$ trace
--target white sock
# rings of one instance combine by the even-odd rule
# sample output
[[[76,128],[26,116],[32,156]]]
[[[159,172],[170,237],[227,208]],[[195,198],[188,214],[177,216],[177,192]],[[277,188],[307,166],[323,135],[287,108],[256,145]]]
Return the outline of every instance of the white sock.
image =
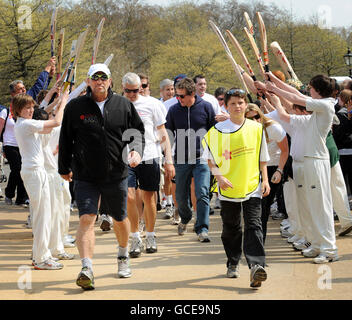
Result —
[[[168,195],[170,196],[166,196],[167,205],[172,205],[173,204],[173,200],[172,195]]]
[[[131,236],[134,238],[140,238],[140,232],[139,231],[132,233],[131,231]]]
[[[146,232],[146,237],[150,236],[151,237],[155,237],[155,232],[154,231],[152,232]]]
[[[92,260],[89,258],[83,258],[81,259],[82,267],[82,268],[87,267],[88,267],[92,270],[93,270],[92,265]]]
[[[119,246],[118,249],[118,257],[128,257],[128,246],[124,248]]]

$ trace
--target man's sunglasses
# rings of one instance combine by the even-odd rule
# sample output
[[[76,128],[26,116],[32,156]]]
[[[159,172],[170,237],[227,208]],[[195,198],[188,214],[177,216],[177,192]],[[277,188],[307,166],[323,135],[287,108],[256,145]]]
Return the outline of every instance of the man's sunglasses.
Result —
[[[219,101],[223,101],[225,99],[221,97],[218,97],[217,100]]]
[[[108,77],[106,74],[102,74],[98,75],[99,74],[92,74],[94,75],[90,76],[90,80],[91,79],[94,81],[98,81],[100,79],[103,81],[105,81],[109,79],[109,75]]]
[[[187,95],[188,94],[184,95],[175,94],[176,98],[179,98],[184,99]]]
[[[254,120],[254,119],[259,120],[260,119],[260,115],[258,114],[252,117],[248,117],[246,116],[247,119]]]
[[[137,93],[139,92],[139,89],[130,89],[124,88],[124,92],[127,93],[132,93],[130,92]]]
[[[145,89],[147,88],[149,84],[141,84],[141,86],[144,90]]]

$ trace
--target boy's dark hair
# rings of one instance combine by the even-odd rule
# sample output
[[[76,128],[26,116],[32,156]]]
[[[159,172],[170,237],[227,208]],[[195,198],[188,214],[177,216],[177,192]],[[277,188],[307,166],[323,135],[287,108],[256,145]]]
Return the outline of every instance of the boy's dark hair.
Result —
[[[35,108],[33,114],[32,119],[37,120],[47,120],[49,119],[49,115],[44,109],[40,108]]]
[[[226,88],[222,87],[219,87],[215,90],[214,95],[216,98],[221,95],[225,95],[226,91]]]
[[[176,87],[176,89],[185,89],[187,94],[187,95],[191,95],[191,94],[196,92],[196,87],[194,82],[191,78],[187,78],[187,77],[177,82]]]
[[[37,103],[40,105],[41,103],[42,102],[49,91],[47,90],[43,90],[39,91],[39,92],[36,98]]]
[[[306,111],[306,107],[304,106],[299,105],[297,104],[293,104],[292,107],[294,109],[298,109],[302,112]]]
[[[205,79],[205,76],[201,74],[196,75],[193,79],[194,83],[196,84],[199,78],[200,79]]]
[[[17,95],[12,98],[12,111],[14,119],[18,119],[17,118],[20,114],[23,108],[27,106],[28,104],[32,104],[34,107],[36,104],[34,100],[30,95],[22,93]]]
[[[225,97],[224,102],[226,107],[227,105],[227,104],[231,97],[239,97],[243,99],[247,104],[247,96],[245,91],[241,89],[237,88],[232,88],[225,93]]]
[[[316,75],[311,79],[309,83],[322,98],[327,98],[332,96],[334,88],[333,86],[332,79],[324,75]]]

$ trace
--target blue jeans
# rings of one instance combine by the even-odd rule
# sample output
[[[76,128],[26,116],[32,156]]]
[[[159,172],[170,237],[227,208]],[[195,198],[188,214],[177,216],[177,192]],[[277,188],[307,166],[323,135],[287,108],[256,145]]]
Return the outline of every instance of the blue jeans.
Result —
[[[210,177],[210,171],[208,165],[203,161],[197,160],[195,164],[175,164],[176,176],[175,178],[176,182],[176,199],[178,206],[178,210],[182,224],[187,224],[192,218],[192,214],[190,196],[190,186],[192,177],[194,178],[195,186],[195,190],[197,201],[197,217],[195,227],[195,232],[198,234],[204,231],[208,231],[209,225],[209,199]]]

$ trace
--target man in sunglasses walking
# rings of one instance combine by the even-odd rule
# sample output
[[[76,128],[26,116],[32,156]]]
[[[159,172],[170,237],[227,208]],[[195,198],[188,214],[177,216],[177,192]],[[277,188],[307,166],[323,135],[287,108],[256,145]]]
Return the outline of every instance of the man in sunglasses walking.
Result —
[[[192,211],[190,207],[190,186],[192,177],[194,177],[197,206],[196,204],[197,217],[194,229],[200,242],[210,242],[208,233],[209,225],[209,198],[210,172],[206,162],[201,159],[202,151],[201,141],[204,135],[215,123],[215,113],[210,103],[205,101],[196,94],[196,86],[192,79],[185,78],[176,83],[176,96],[179,102],[171,106],[168,112],[166,128],[174,134],[176,143],[175,154],[176,186],[176,200],[178,204],[178,211],[181,218],[181,222],[178,226],[178,234],[183,235],[186,231],[187,224],[192,218]]]
[[[111,89],[111,72],[105,64],[94,64],[89,68],[87,83],[87,94],[72,100],[67,104],[62,123],[59,144],[59,172],[66,181],[74,181],[75,196],[79,212],[79,226],[77,231],[76,240],[82,263],[82,269],[77,278],[76,284],[86,290],[94,289],[94,281],[92,261],[95,241],[94,226],[100,200],[113,219],[113,228],[119,245],[117,254],[118,268],[118,277],[126,278],[131,276],[128,254],[128,243],[130,231],[130,224],[127,216],[128,166],[135,167],[140,163],[143,154],[144,142],[144,125],[132,103],[125,98],[113,93]],[[129,150],[128,156],[126,151],[128,144]]]

